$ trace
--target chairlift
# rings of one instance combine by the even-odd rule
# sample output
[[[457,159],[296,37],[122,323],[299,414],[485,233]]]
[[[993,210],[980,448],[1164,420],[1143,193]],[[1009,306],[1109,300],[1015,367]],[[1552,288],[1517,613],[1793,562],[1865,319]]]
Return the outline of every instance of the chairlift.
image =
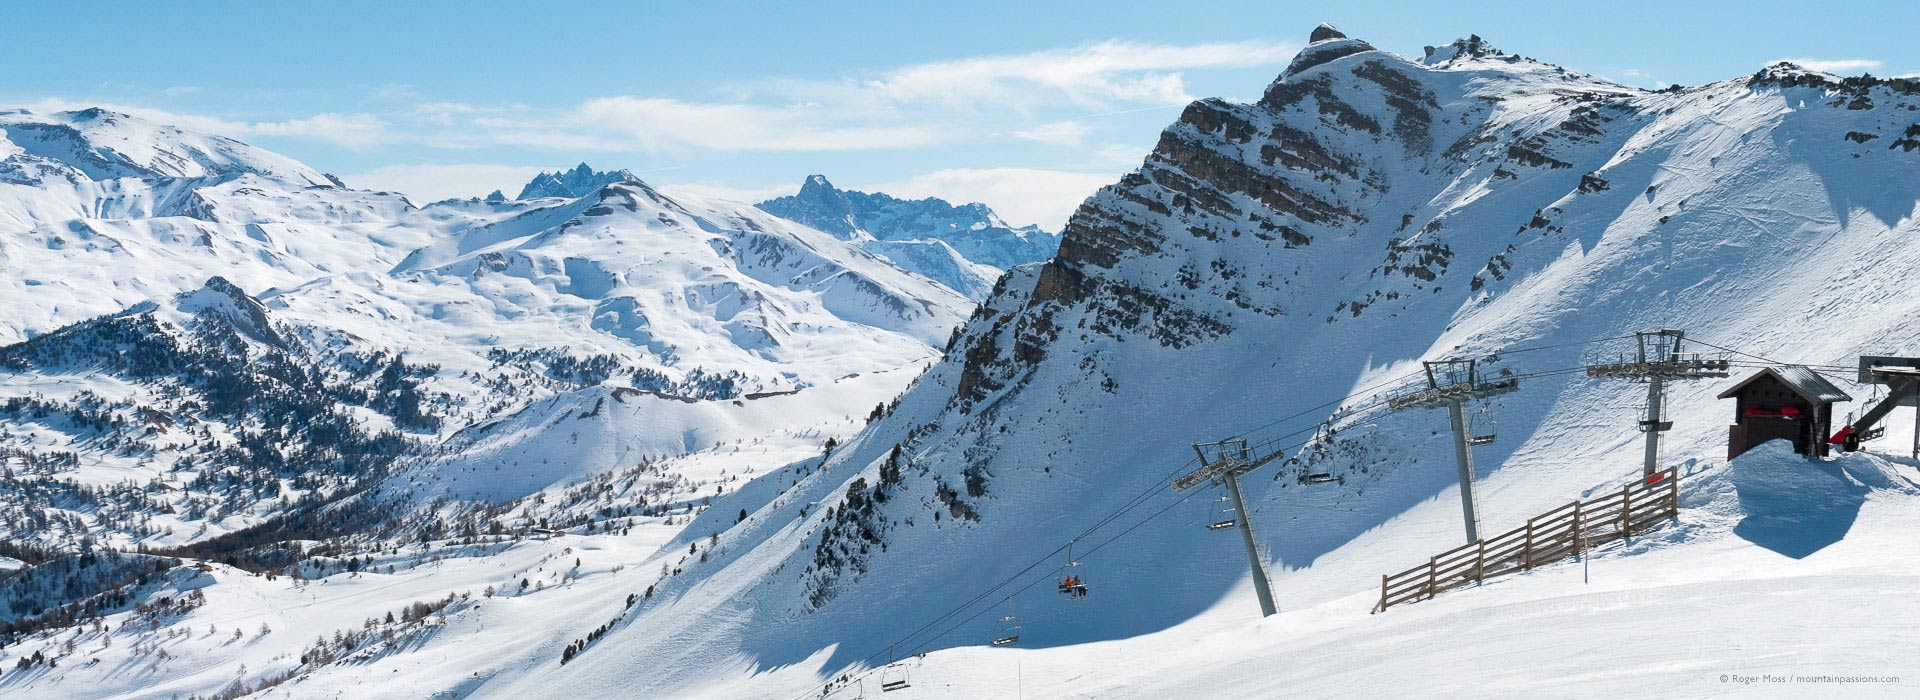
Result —
[[[881,686],[882,692],[889,692],[910,687],[910,678],[907,667],[901,663],[893,663],[882,669]]]
[[[1480,446],[1494,443],[1496,438],[1498,425],[1486,406],[1481,406],[1476,412],[1470,423],[1480,423],[1485,433],[1470,429],[1466,442],[1469,446]]]
[[[1237,519],[1229,519],[1213,522],[1207,525],[1207,529],[1212,530],[1222,530],[1234,527],[1237,523]]]
[[[1307,484],[1319,484],[1334,483],[1339,481],[1338,477],[1326,472],[1312,473],[1305,474],[1303,481]]]
[[[1008,614],[998,620],[998,635],[990,641],[991,646],[1004,646],[1012,644],[1019,640],[1021,627],[1013,613],[1012,599],[1010,595],[1007,599]]]
[[[1058,586],[1059,590],[1071,600],[1081,600],[1087,597],[1087,587],[1084,579],[1084,575],[1075,573],[1075,569],[1083,566],[1081,562],[1074,559],[1072,553],[1074,541],[1070,540],[1066,548],[1066,555],[1067,559],[1065,566],[1067,572]]]

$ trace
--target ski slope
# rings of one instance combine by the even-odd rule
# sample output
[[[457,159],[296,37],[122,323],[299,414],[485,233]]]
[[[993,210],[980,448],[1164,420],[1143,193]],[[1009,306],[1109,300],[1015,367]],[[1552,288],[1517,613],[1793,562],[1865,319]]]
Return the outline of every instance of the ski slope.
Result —
[[[1250,589],[1238,588],[1200,616],[1163,632],[1107,642],[1038,649],[973,647],[940,651],[904,663],[913,686],[887,698],[1052,697],[1086,698],[1231,697],[1385,697],[1416,693],[1489,697],[1835,697],[1907,697],[1920,665],[1906,652],[1920,615],[1911,603],[1920,587],[1908,534],[1920,520],[1920,475],[1912,462],[1857,453],[1830,463],[1807,462],[1775,442],[1729,465],[1700,468],[1684,477],[1681,521],[1642,537],[1599,547],[1585,563],[1571,560],[1371,615],[1379,589],[1346,590],[1318,603],[1293,572],[1281,572],[1275,582],[1283,610],[1273,618],[1259,619]],[[1898,677],[1900,682],[1772,681],[1768,677]],[[879,672],[861,678],[870,698],[878,692]],[[1780,552],[1804,547],[1819,548],[1801,559]]]

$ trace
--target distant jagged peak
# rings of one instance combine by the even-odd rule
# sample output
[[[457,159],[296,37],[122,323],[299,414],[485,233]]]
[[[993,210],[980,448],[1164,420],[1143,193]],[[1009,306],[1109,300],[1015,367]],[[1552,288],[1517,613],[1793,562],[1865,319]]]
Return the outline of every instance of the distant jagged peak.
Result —
[[[544,171],[537,175],[524,187],[516,199],[531,199],[545,197],[577,198],[589,195],[607,185],[623,182],[641,183],[640,179],[629,170],[597,171],[584,162],[569,170],[562,170],[549,173]]]
[[[1309,45],[1295,56],[1281,76],[1283,79],[1346,56],[1377,50],[1366,41],[1351,38],[1330,24],[1322,23],[1311,32]]]
[[[1014,229],[985,204],[976,202],[956,204],[937,197],[906,199],[880,192],[867,192],[837,188],[824,175],[814,174],[805,178],[798,194],[762,201],[756,207],[779,216],[800,222],[843,238],[850,238],[863,229],[884,240],[902,235],[883,222],[890,221],[915,220],[919,222],[915,227],[933,224],[941,228],[962,229]],[[1036,229],[1030,226],[1017,230]]]

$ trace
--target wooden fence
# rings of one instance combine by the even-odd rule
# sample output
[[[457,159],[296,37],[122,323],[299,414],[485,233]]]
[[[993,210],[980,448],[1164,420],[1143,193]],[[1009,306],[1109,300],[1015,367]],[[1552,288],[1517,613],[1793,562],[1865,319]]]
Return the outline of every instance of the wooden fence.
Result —
[[[1429,561],[1406,571],[1382,577],[1382,595],[1373,612],[1380,612],[1392,606],[1427,599],[1440,593],[1502,575],[1524,571],[1572,555],[1599,544],[1646,531],[1678,514],[1677,471],[1672,466],[1644,480],[1635,480],[1617,491],[1586,501],[1575,501],[1532,518],[1523,527],[1433,556]]]

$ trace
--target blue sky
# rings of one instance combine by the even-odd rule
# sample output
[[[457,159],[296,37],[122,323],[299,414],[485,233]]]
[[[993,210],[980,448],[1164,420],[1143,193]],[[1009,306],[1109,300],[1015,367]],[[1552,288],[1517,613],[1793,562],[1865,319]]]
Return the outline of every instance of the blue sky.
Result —
[[[238,138],[292,156],[359,186],[402,190],[422,200],[515,188],[534,172],[581,163],[634,170],[651,182],[752,199],[793,190],[807,173],[824,173],[840,187],[988,202],[1011,221],[1057,227],[1080,198],[1136,165],[1181,104],[1196,97],[1255,98],[1322,20],[1388,50],[1416,56],[1422,47],[1476,32],[1503,49],[1633,85],[1699,84],[1750,73],[1772,60],[1795,59],[1842,74],[1920,74],[1920,2],[1851,3],[1841,12],[1816,3],[1536,2],[1431,3],[1231,2],[1027,2],[535,3],[140,3],[8,2],[0,28],[0,105],[43,110],[102,105]]]

